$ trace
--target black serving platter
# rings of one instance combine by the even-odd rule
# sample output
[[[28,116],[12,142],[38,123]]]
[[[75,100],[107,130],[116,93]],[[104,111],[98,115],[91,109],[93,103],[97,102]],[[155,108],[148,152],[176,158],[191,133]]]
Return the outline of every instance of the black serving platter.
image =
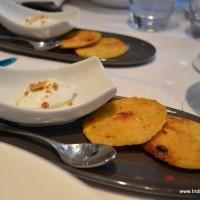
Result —
[[[156,50],[156,48],[151,44],[143,40],[136,38],[124,35],[113,33],[104,32],[100,31],[101,32],[103,36],[112,37],[118,38],[123,40],[128,46],[128,52],[122,56],[112,59],[102,60],[104,66],[109,67],[128,67],[141,65],[151,61],[155,58]],[[54,49],[54,50],[42,52],[34,49],[31,46],[26,43],[17,41],[15,42],[7,40],[4,40],[0,39],[0,49],[28,56],[41,58],[54,60],[59,61],[73,63],[84,59],[75,54],[76,53],[72,50],[62,50],[58,48]],[[4,28],[4,27],[0,26],[0,35],[6,35],[15,36],[15,35]],[[74,30],[67,34],[66,37],[75,33],[75,32],[80,29],[74,29]]]
[[[39,142],[22,137],[10,135],[7,133],[0,132],[0,141],[2,141],[17,146],[40,156],[62,168],[72,173],[76,176],[86,181],[96,183],[97,185],[108,186],[116,189],[132,192],[135,194],[135,192],[145,195],[153,195],[155,199],[162,197],[167,197],[180,199],[184,198],[189,199],[193,198],[198,199],[199,195],[198,193],[182,194],[179,191],[184,189],[191,190],[199,190],[200,182],[200,170],[187,170],[173,167],[152,157],[143,151],[143,149],[139,146],[133,146],[117,148],[117,158],[112,162],[104,166],[87,170],[74,168],[62,163],[55,152],[48,146]],[[66,143],[76,143],[87,142],[87,141],[82,132],[82,124],[83,118],[69,124],[49,127],[31,128],[24,128],[39,134]],[[167,107],[168,115],[173,115],[193,120],[200,123],[200,117],[176,109]]]

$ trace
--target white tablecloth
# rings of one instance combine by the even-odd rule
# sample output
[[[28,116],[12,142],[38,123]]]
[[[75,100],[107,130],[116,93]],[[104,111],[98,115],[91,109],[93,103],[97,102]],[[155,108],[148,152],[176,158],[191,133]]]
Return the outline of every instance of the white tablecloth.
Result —
[[[137,96],[154,98],[166,105],[187,111],[200,116],[200,98],[198,94],[200,95],[200,86],[198,86],[200,79],[200,74],[197,73],[192,66],[192,61],[200,51],[200,42],[192,38],[186,33],[189,23],[184,16],[183,10],[177,8],[177,12],[172,16],[169,30],[162,31],[154,33],[148,33],[135,30],[129,27],[127,22],[129,11],[127,10],[114,9],[97,6],[96,4],[86,0],[78,1],[73,0],[69,2],[80,7],[81,9],[80,27],[124,34],[145,40],[153,44],[157,50],[155,61],[139,67],[122,68],[106,68],[106,70],[114,82],[118,89],[118,94],[124,96]],[[189,105],[187,100],[191,97],[187,95],[192,95],[197,87],[198,88],[197,95],[193,101],[195,110]],[[197,100],[199,100],[199,110],[196,104]]]
[[[192,65],[192,61],[200,51],[200,42],[192,38],[186,33],[189,23],[184,17],[184,13],[178,11],[172,16],[170,29],[163,31],[153,33],[137,31],[130,28],[127,22],[129,10],[114,9],[97,6],[96,4],[86,0],[71,0],[66,3],[78,6],[81,10],[81,15],[79,27],[124,34],[145,40],[153,44],[157,50],[156,57],[154,61],[138,67],[132,67],[104,68],[118,89],[118,95],[127,96],[136,96],[153,98],[166,105],[192,113],[200,116],[200,74],[196,72]],[[12,66],[14,68],[39,68],[60,67],[66,65],[66,63],[56,62],[22,56],[19,57],[24,59],[21,59]],[[92,186],[95,191],[100,198],[105,200],[116,199],[114,200],[144,199],[147,197],[140,197],[133,193],[111,190],[107,190],[107,188],[101,188],[94,186]],[[7,55],[6,53],[2,55]]]

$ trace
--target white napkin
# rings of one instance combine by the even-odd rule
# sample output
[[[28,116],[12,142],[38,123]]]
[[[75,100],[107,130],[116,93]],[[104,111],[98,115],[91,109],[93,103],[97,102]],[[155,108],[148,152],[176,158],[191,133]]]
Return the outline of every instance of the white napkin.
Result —
[[[53,2],[57,7],[58,5],[58,7],[62,5],[65,0],[9,0],[12,1],[19,3],[32,2],[45,2],[43,3],[48,2]]]

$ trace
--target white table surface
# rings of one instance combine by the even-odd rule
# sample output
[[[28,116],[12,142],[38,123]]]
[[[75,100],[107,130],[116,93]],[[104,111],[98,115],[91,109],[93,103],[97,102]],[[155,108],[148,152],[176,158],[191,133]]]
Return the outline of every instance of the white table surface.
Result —
[[[172,29],[153,33],[137,31],[130,28],[127,22],[129,10],[114,9],[98,6],[94,3],[84,0],[74,0],[69,2],[80,7],[81,9],[80,27],[124,34],[145,40],[153,44],[157,50],[155,61],[139,67],[122,68],[106,68],[106,70],[114,82],[118,89],[118,94],[124,96],[138,96],[154,98],[166,105],[187,111],[200,116],[200,102],[199,104],[199,108],[196,112],[189,106],[185,96],[188,89],[195,84],[198,84],[200,80],[200,74],[197,73],[192,66],[192,61],[200,51],[200,42],[192,38],[185,32],[190,23],[184,18],[184,13],[177,11],[171,18]],[[200,86],[199,88],[198,94],[200,94]]]
[[[189,23],[185,18],[183,12],[178,11],[172,16],[171,20],[172,28],[167,30],[153,33],[145,32],[134,30],[127,25],[128,14],[128,10],[113,9],[99,6],[87,0],[71,0],[66,3],[78,6],[81,10],[81,15],[79,27],[124,34],[145,40],[151,43],[156,47],[157,51],[155,60],[150,63],[136,67],[104,68],[118,89],[118,95],[130,97],[131,96],[146,97],[155,99],[166,105],[192,113],[200,116],[200,74],[196,72],[192,65],[192,61],[200,51],[200,42],[192,38],[186,33]],[[113,199],[118,200],[141,199],[150,199],[150,197],[139,196],[134,193],[132,193],[91,185],[90,186],[101,199],[108,200]],[[43,67],[47,69],[52,68],[63,67],[66,63],[50,61],[22,56],[19,56],[20,59],[11,68],[17,68],[35,69]],[[187,100],[186,96],[190,96],[187,98],[193,98],[194,104],[190,106]],[[1,52],[1,57],[5,57],[11,55],[5,52]]]

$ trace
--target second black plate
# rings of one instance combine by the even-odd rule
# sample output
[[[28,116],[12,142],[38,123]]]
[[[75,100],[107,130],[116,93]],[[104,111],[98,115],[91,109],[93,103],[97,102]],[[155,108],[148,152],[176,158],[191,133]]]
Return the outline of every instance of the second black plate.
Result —
[[[108,67],[124,67],[137,66],[151,61],[154,59],[156,51],[155,47],[151,44],[143,40],[129,36],[112,33],[103,32],[99,31],[103,34],[103,36],[109,37],[113,37],[118,38],[124,41],[128,46],[129,47],[128,51],[125,55],[118,57],[114,59],[109,59],[104,61],[102,60],[103,64]],[[71,63],[79,61],[83,59],[76,55],[73,50],[62,50],[62,51],[57,49],[49,51],[43,52],[34,49],[30,46],[25,44],[25,43],[16,42],[5,40],[7,41],[0,40],[0,49],[29,56],[42,58],[49,59],[66,62],[70,62]],[[2,27],[0,27],[0,35],[12,35],[10,36],[14,35]]]

